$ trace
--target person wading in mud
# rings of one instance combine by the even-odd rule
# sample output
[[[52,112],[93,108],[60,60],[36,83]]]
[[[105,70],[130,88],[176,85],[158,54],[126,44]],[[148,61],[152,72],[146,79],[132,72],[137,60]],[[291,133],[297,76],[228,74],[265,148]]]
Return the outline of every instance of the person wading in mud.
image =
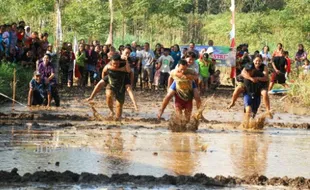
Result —
[[[104,72],[104,69],[102,72],[102,78],[99,82],[95,87],[90,97],[86,99],[86,101],[90,101],[93,100],[93,99],[103,86],[106,87],[109,83],[107,73]],[[121,70],[125,68],[126,66],[126,62],[127,64],[127,61],[130,66],[132,61],[133,61],[130,56],[131,50],[129,47],[125,47],[125,48],[122,53],[119,67],[120,69]],[[131,68],[130,73],[130,79],[128,79],[131,83],[127,84],[126,85],[125,87],[131,99],[133,104],[136,111],[138,111],[138,107],[132,90],[132,86],[131,85],[133,79],[134,81],[134,74]],[[114,53],[113,52],[112,57],[115,55],[119,55]]]
[[[198,76],[193,70],[193,75],[189,76],[190,75],[186,75],[186,72],[189,72],[188,65],[186,60],[180,60],[178,65],[176,69],[171,74],[171,76],[174,80],[170,87],[166,96],[163,101],[161,108],[158,114],[158,118],[159,120],[164,112],[164,111],[172,97],[175,96],[175,111],[178,115],[182,115],[183,111],[186,118],[186,119],[189,123],[192,112],[193,105],[194,91],[197,87],[194,81],[195,80],[197,80]],[[201,102],[196,104],[200,106]]]
[[[261,55],[257,55],[254,59],[254,66],[256,70],[264,74],[264,76],[262,77],[251,77],[248,72],[244,69],[242,70],[241,75],[244,78],[253,82],[254,83],[260,83],[261,87],[261,94],[263,98],[264,103],[266,107],[267,113],[271,119],[272,117],[270,106],[270,101],[268,93],[268,83],[269,79],[268,74],[268,69],[266,65],[262,63],[262,57]],[[239,81],[239,85],[236,88],[234,92],[232,97],[232,101],[228,107],[227,106],[228,109],[232,108],[235,104],[236,101],[241,93],[245,92],[245,86],[242,79],[242,81]]]
[[[254,82],[239,75],[238,77],[242,77],[244,81],[244,89],[245,87],[244,96],[244,109],[246,116],[247,121],[250,117],[254,118],[257,112],[260,105],[261,99],[261,90],[263,86],[262,83],[256,82]],[[253,78],[260,77],[264,77],[264,74],[260,71],[256,69],[253,63],[247,63],[244,69],[246,70],[249,76]],[[251,115],[252,113],[252,117]]]
[[[111,61],[108,65],[106,65],[103,71],[103,73],[107,73],[108,79],[108,84],[106,90],[106,101],[110,110],[110,116],[114,116],[113,102],[112,99],[114,96],[116,100],[116,114],[115,120],[120,120],[121,118],[125,96],[126,87],[125,86],[130,83],[129,74],[131,70],[128,61],[126,62],[126,66],[124,67],[120,67],[120,63],[121,59],[120,55],[116,54],[112,56]]]

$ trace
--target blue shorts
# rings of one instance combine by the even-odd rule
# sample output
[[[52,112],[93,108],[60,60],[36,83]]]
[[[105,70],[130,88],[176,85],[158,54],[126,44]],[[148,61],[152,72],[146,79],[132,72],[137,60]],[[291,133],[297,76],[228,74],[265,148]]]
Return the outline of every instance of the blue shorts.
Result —
[[[244,94],[244,108],[247,108],[245,107],[250,106],[252,110],[253,113],[256,114],[260,105],[261,101],[261,96],[255,96],[252,98],[253,97],[247,94]]]
[[[171,84],[170,89],[176,91],[176,82],[175,81]],[[194,89],[198,87],[197,86],[195,82],[193,80],[192,85],[193,90]]]

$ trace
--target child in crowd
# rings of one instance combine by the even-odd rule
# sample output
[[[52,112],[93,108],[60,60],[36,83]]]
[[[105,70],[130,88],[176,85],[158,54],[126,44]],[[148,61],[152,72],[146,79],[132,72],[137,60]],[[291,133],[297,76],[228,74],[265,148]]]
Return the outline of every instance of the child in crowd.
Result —
[[[289,77],[290,72],[291,74],[291,59],[289,57],[289,52],[288,51],[284,51],[284,55],[287,62],[286,71],[286,73],[285,76],[287,80]]]
[[[202,57],[199,59],[197,61],[199,65],[199,75],[200,73],[199,79],[199,83],[201,95],[203,95],[208,88],[208,84],[210,75],[210,68],[212,64],[212,61],[210,57],[209,59],[209,55],[208,53],[204,53]]]
[[[220,80],[220,70],[216,70],[213,76],[213,83],[211,83],[210,87],[213,91],[214,90],[218,87],[219,87],[221,83]]]
[[[304,62],[304,65],[302,65],[303,71],[303,72],[300,77],[300,78],[304,79],[306,77],[310,75],[310,63],[308,59],[307,58]]]
[[[157,61],[158,65],[157,66],[157,70],[159,67],[160,71],[160,79],[159,84],[160,82],[160,87],[166,88],[168,84],[168,79],[170,75],[170,68],[174,62],[174,60],[170,54],[170,49],[165,47],[163,55],[159,57],[159,59]]]

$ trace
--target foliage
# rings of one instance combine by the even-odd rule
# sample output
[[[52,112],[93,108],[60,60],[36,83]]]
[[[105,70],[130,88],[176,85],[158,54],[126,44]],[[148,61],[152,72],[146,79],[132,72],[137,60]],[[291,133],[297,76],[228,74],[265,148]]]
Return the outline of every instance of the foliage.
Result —
[[[5,62],[1,62],[3,63],[0,63],[0,92],[10,97],[12,97],[12,92],[13,76],[14,68],[16,68],[16,94],[16,98],[17,100],[21,99],[25,99],[27,92],[29,89],[29,83],[33,75],[33,70],[30,68],[26,68],[19,65]],[[1,97],[0,100],[3,100],[3,97]]]
[[[230,4],[230,0],[113,0],[114,12],[114,39],[118,39],[115,45],[128,43],[128,36],[134,36],[136,41],[146,40],[153,45],[159,42],[167,46],[169,46],[175,43],[182,44],[186,44],[191,41],[201,44],[206,44],[209,39],[213,39],[216,45],[229,45],[229,32],[231,28],[230,22],[231,14],[229,10]],[[292,56],[296,49],[297,43],[304,43],[306,47],[310,45],[310,14],[306,14],[310,8],[310,0],[304,0],[300,1],[292,0],[236,0],[236,39],[237,43],[248,43],[250,46],[250,51],[260,50],[264,44],[268,44],[273,50],[278,42],[283,43],[285,49],[290,51]],[[98,39],[104,43],[109,33],[109,0],[58,0],[61,4],[63,31],[65,41],[72,41],[74,36],[77,35],[78,39],[84,39],[88,41]],[[55,13],[54,8],[56,0],[52,1],[48,0],[12,0],[10,1],[0,1],[0,23],[9,23],[15,21],[23,20],[35,30],[42,32],[47,31],[51,34],[54,34],[55,28]],[[54,39],[52,35],[50,39]]]
[[[305,106],[310,106],[310,76],[308,75],[307,77],[301,78],[296,79],[293,83],[290,84],[290,89],[288,94],[291,100],[295,102],[295,103],[298,102],[304,105]]]

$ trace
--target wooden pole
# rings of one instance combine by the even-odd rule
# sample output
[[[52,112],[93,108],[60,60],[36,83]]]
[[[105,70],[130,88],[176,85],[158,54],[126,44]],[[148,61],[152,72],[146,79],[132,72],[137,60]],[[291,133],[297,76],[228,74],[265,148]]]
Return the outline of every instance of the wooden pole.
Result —
[[[16,93],[16,68],[14,68],[13,75],[13,86],[12,84],[13,90],[13,95],[12,100],[13,98],[12,106],[12,110],[14,110],[15,103]]]

